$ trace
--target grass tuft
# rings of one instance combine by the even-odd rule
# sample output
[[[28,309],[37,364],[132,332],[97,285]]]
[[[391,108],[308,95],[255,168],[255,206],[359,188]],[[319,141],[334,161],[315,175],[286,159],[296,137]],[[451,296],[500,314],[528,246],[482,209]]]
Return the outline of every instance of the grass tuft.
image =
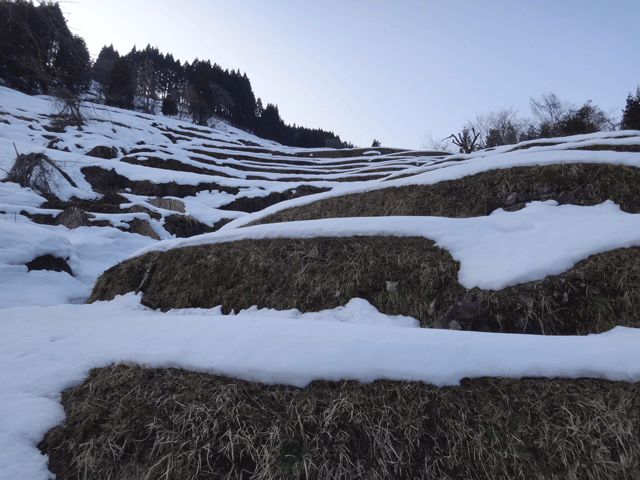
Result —
[[[135,233],[149,237],[155,240],[160,240],[159,236],[152,227],[148,220],[136,218],[129,222],[125,222],[131,227],[127,230],[131,233]]]
[[[181,213],[185,213],[186,211],[184,202],[180,200],[172,198],[152,198],[146,202],[158,208],[175,211]]]
[[[55,218],[55,225],[63,225],[70,229],[74,229],[83,226],[87,226],[91,225],[90,219],[94,215],[89,215],[79,207],[74,206],[67,208]]]

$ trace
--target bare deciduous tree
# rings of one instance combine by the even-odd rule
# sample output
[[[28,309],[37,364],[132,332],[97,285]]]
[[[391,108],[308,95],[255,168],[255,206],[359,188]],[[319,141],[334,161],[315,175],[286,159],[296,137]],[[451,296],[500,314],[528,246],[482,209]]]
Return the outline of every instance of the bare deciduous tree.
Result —
[[[475,122],[468,122],[465,126],[469,131],[474,129],[480,134],[480,138],[482,142],[482,148],[486,148],[517,143],[520,139],[525,122],[517,117],[517,111],[512,107],[490,112],[486,114],[477,115]]]
[[[537,100],[531,97],[530,102],[530,106],[533,116],[538,120],[540,133],[541,136],[553,136],[557,130],[557,126],[570,109],[571,105],[560,100],[555,93],[551,92],[542,96]]]
[[[450,135],[447,139],[451,139],[452,142],[460,148],[460,153],[464,153],[469,154],[476,150],[478,146],[478,140],[480,136],[480,132],[476,132],[474,128],[471,129],[471,132],[468,128],[464,128],[461,133],[455,134]]]
[[[431,132],[427,132],[422,142],[423,147],[430,150],[441,152],[452,153],[454,149],[450,137],[443,139],[437,139]]]

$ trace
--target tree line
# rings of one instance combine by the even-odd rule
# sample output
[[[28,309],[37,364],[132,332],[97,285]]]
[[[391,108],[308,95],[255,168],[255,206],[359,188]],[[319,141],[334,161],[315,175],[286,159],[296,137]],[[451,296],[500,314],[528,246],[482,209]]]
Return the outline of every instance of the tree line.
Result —
[[[16,1],[0,0],[0,79],[8,86],[28,94],[45,93],[55,96],[60,106],[60,113],[67,116],[69,123],[79,126],[83,123],[79,95],[87,89],[90,79],[91,59],[84,40],[80,37],[71,33],[67,26],[63,13],[57,3],[42,3],[37,6],[23,0]]]
[[[466,122],[461,131],[439,141],[429,138],[426,146],[444,151],[452,145],[459,149],[460,153],[469,153],[478,150],[543,138],[548,138],[617,130],[640,130],[640,87],[638,87],[635,94],[628,93],[625,107],[622,112],[622,118],[619,123],[589,100],[579,107],[559,99],[555,93],[544,94],[539,98],[530,98],[531,118],[520,118],[513,108],[499,110],[476,116],[475,120]]]
[[[28,94],[50,94],[76,105],[79,114],[79,97],[90,90],[93,81],[101,101],[112,106],[155,114],[158,105],[164,115],[183,117],[189,115],[195,124],[206,125],[214,118],[224,119],[234,126],[285,145],[301,147],[343,147],[352,145],[344,143],[332,132],[289,125],[280,117],[277,105],[269,103],[265,107],[260,99],[255,97],[248,76],[237,70],[224,69],[208,60],[197,59],[183,64],[170,53],[164,54],[149,45],[143,50],[134,49],[122,56],[112,45],[103,47],[96,60],[92,63],[86,44],[82,38],[71,33],[58,3],[42,2],[36,5],[26,0],[0,0],[0,79],[8,86]]]
[[[183,117],[188,115],[196,124],[207,125],[212,118],[224,119],[233,125],[262,137],[286,145],[311,148],[354,146],[343,142],[332,132],[285,124],[276,105],[270,103],[265,106],[253,93],[249,78],[238,70],[227,70],[208,60],[195,60],[183,63],[149,45],[143,50],[134,49],[122,56],[111,45],[103,47],[95,62],[91,60],[85,41],[70,32],[58,2],[43,1],[36,5],[27,0],[0,0],[0,79],[5,85],[29,94],[51,94],[60,101],[61,111],[77,125],[83,123],[79,99],[95,84],[101,101],[113,106],[153,113],[159,105],[164,115]],[[640,130],[640,86],[634,95],[630,93],[619,124],[589,100],[579,107],[560,100],[553,92],[530,100],[532,118],[520,118],[513,108],[490,112],[466,123],[460,131],[440,141],[428,141],[428,147],[443,149],[454,144],[462,153],[536,139],[620,129]]]

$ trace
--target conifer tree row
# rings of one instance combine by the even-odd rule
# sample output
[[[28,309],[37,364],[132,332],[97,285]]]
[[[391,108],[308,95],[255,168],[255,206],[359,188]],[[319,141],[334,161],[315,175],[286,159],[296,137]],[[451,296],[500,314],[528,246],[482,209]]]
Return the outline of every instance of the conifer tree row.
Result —
[[[141,51],[135,47],[123,57],[112,46],[104,46],[93,65],[84,40],[70,31],[58,2],[42,1],[36,5],[28,0],[0,0],[0,83],[28,94],[53,94],[80,113],[78,95],[89,90],[92,80],[96,82],[101,100],[113,106],[155,113],[156,103],[161,103],[163,113],[170,115],[191,115],[195,123],[204,125],[213,117],[223,119],[240,128],[286,145],[306,147],[343,147],[341,140],[331,132],[286,125],[279,115],[277,106],[270,104],[263,108],[261,100],[255,98],[249,78],[238,70],[228,70],[208,61],[195,60],[182,64],[169,53],[165,55],[149,45]]]
[[[269,104],[264,108],[260,98],[255,98],[249,78],[238,70],[226,70],[208,60],[203,61],[198,59],[182,64],[170,54],[163,55],[157,48],[150,45],[141,50],[134,48],[123,57],[111,45],[103,47],[92,68],[92,79],[99,84],[100,93],[108,104],[125,108],[135,108],[153,114],[157,100],[161,103],[163,114],[181,116],[189,114],[195,123],[205,126],[212,117],[223,119],[238,127],[249,131],[263,138],[273,140],[286,145],[311,148],[316,147],[332,147],[339,148],[344,146],[339,137],[328,131],[288,125],[281,119],[277,105]],[[137,100],[134,107],[132,94],[128,96],[125,102],[117,92],[128,91],[123,85],[129,85]],[[127,62],[131,74],[126,74],[121,62]]]
[[[77,94],[87,89],[89,85],[91,61],[84,39],[71,33],[58,3],[43,2],[36,6],[32,2],[24,0],[0,0],[0,77],[8,87],[30,94],[53,94],[56,89],[63,89],[69,94]]]

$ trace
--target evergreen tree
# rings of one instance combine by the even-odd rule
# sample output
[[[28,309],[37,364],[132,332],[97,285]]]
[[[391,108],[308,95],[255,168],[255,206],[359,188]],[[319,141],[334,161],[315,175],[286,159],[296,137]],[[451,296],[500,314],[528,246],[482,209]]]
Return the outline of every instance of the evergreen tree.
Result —
[[[629,94],[627,98],[625,109],[624,108],[621,124],[621,130],[640,130],[640,87],[637,87],[635,97]]]
[[[202,62],[198,67],[194,81],[190,88],[189,99],[189,109],[193,119],[193,122],[199,125],[207,125],[209,118],[213,115],[214,101],[213,94],[209,82],[209,72],[211,68],[209,62]]]
[[[178,114],[178,106],[176,101],[173,95],[169,94],[163,99],[162,104],[161,110],[163,115],[168,116],[173,116]]]
[[[158,83],[156,70],[152,58],[145,58],[137,67],[137,73],[135,77],[136,88],[136,92],[143,100],[142,107],[142,111],[146,113],[155,113],[154,102],[157,98],[157,87]]]
[[[504,140],[499,130],[495,128],[491,128],[485,138],[483,145],[484,148],[491,148],[499,146],[505,145]]]
[[[109,77],[106,100],[107,105],[128,109],[133,109],[134,105],[134,95],[135,87],[133,70],[128,60],[123,57],[116,61]]]
[[[162,70],[164,66],[164,55],[159,52],[159,49],[148,44],[145,49],[139,50],[134,46],[130,52],[124,57],[131,63],[134,74],[134,78],[136,101],[140,102],[136,106],[146,113],[154,113],[155,103],[159,96],[161,88],[161,84]],[[163,90],[165,95],[168,93],[170,86],[165,84]]]
[[[262,115],[264,108],[262,102],[260,98],[258,98],[256,102],[255,107],[254,115],[257,121],[258,120],[259,120]]]
[[[607,131],[613,129],[613,123],[603,111],[596,106],[592,105],[590,99],[579,109],[572,108],[564,115],[562,119],[557,125],[557,134],[561,136],[567,136],[581,134],[592,133],[600,131]]]
[[[37,93],[54,93],[65,89],[65,96],[74,95],[88,88],[90,57],[84,41],[70,32],[58,3],[43,2],[38,5],[22,0],[0,0],[0,78],[5,80],[9,86],[30,94]]]
[[[59,79],[57,87],[62,86],[70,92],[77,94],[87,90],[90,82],[90,69],[91,61],[89,51],[83,38],[73,35],[59,46],[59,51],[53,66]]]
[[[282,143],[284,139],[284,125],[280,117],[277,105],[269,104],[263,111],[260,121],[259,136]]]
[[[109,46],[103,46],[91,70],[91,78],[99,84],[99,92],[106,97],[110,76],[115,64],[120,58],[118,51],[114,49],[113,44]]]

